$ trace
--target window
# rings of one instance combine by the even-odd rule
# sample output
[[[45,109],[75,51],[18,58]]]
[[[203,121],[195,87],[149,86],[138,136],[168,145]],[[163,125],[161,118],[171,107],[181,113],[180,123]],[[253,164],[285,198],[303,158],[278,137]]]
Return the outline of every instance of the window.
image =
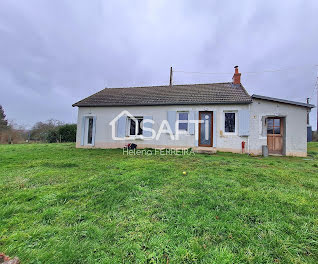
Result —
[[[91,118],[88,118],[88,131],[87,136],[88,134],[87,140],[87,144],[92,144],[92,140],[93,134],[92,132],[93,128],[93,118],[89,117]]]
[[[225,132],[230,133],[235,133],[235,113],[225,113]]]
[[[279,134],[277,135],[281,134],[281,120],[278,118],[268,118],[267,121],[267,134],[271,134],[269,135],[275,134]]]
[[[130,118],[129,119],[129,135],[131,136],[142,135],[143,133],[142,127],[143,117],[135,117],[134,119]]]
[[[179,131],[188,131],[188,112],[178,112],[178,118],[179,122],[178,123],[178,127]]]

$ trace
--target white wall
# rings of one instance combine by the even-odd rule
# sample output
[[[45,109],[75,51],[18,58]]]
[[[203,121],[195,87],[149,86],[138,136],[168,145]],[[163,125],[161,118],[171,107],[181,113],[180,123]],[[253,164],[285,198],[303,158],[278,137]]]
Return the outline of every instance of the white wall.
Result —
[[[110,121],[125,109],[135,116],[152,116],[154,121],[153,129],[157,132],[162,120],[167,120],[167,111],[213,111],[215,114],[214,126],[213,145],[217,150],[242,153],[241,142],[246,141],[246,151],[256,155],[262,155],[262,145],[267,145],[267,137],[262,137],[262,116],[281,116],[286,118],[286,142],[285,147],[286,155],[297,156],[307,156],[306,127],[306,117],[307,109],[303,107],[255,99],[251,105],[213,105],[207,106],[197,105],[189,106],[185,105],[177,106],[139,106],[117,107],[80,107],[78,112],[77,147],[90,147],[80,145],[82,116],[89,115],[96,116],[96,125],[95,148],[115,148],[122,147],[128,143],[136,143],[140,148],[147,147],[193,147],[197,145],[194,135],[180,135],[179,140],[171,140],[169,134],[162,134],[158,141],[154,140],[139,140],[115,141],[112,139]],[[237,112],[244,109],[250,109],[250,137],[244,137],[238,136],[238,129],[239,123],[236,118],[236,133],[231,135],[224,133],[224,111],[233,111]]]
[[[154,140],[138,140],[116,141],[112,140],[110,121],[125,109],[135,116],[152,116],[154,121],[153,129],[157,132],[159,129],[162,120],[167,120],[167,111],[213,111],[215,114],[214,127],[213,144],[218,150],[238,152],[241,152],[241,142],[247,140],[247,137],[241,137],[237,135],[238,129],[238,120],[236,120],[237,128],[236,133],[231,135],[224,133],[224,111],[234,111],[236,112],[242,109],[248,109],[248,105],[241,105],[218,105],[204,106],[200,105],[192,106],[140,106],[118,107],[79,107],[78,116],[77,143],[77,147],[82,147],[80,144],[80,139],[82,116],[89,115],[96,116],[96,128],[95,147],[100,148],[110,148],[121,147],[128,143],[135,143],[140,147],[192,147],[196,146],[195,135],[180,135],[179,140],[171,140],[169,134],[162,134],[158,141]]]
[[[264,100],[257,99],[253,99],[253,103],[251,104],[250,137],[249,136],[250,144],[250,149],[251,153],[258,155],[262,154],[262,145],[267,145],[267,137],[262,135],[262,116],[276,116],[285,117],[286,126],[284,131],[285,135],[285,151],[286,155],[291,156],[307,156],[307,126],[306,124],[307,108],[293,105],[272,102]]]

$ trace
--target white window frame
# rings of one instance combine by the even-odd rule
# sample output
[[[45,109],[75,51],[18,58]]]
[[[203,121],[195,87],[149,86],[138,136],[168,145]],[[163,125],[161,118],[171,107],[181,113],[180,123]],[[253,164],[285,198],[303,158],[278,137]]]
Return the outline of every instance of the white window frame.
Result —
[[[178,124],[177,128],[180,134],[189,134],[189,111],[177,111],[177,124]],[[187,113],[188,119],[187,118],[187,129],[185,130],[180,130],[179,127],[179,114],[182,113]],[[182,122],[182,123],[186,123],[186,122]],[[186,120],[181,120],[184,121]]]
[[[134,138],[139,139],[137,138],[142,138],[143,136],[143,134],[139,135],[135,134],[136,135],[131,135],[130,132],[131,121],[132,119],[136,119],[136,120],[140,119],[144,120],[144,116],[136,116],[132,117],[128,117],[127,120],[127,125],[128,123],[126,133],[127,137]],[[134,131],[137,132],[137,130]]]
[[[234,110],[230,110],[228,111],[224,111],[223,114],[223,124],[224,134],[227,135],[237,135],[238,133],[238,111]],[[226,113],[231,113],[235,114],[235,119],[234,119],[235,121],[234,132],[226,132],[225,129],[225,114],[228,114]]]
[[[85,116],[84,133],[84,145],[90,146],[94,145],[92,143],[88,143],[88,137],[89,123],[89,119],[93,119],[92,136],[92,142],[93,142],[95,138],[95,134],[93,134],[94,126],[95,125],[97,124],[94,124],[94,116],[88,115],[90,116]]]

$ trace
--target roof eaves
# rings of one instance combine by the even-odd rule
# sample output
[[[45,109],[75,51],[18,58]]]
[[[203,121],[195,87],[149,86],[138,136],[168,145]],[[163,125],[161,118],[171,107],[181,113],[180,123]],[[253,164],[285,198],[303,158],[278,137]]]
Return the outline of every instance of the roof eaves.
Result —
[[[102,93],[105,89],[109,89],[107,87],[103,89],[85,98],[73,104],[72,103],[72,107],[74,107],[79,106],[77,105],[84,101],[100,93]]]
[[[252,98],[258,99],[271,101],[276,102],[288,104],[299,106],[310,108],[314,108],[315,106],[315,105],[299,102],[287,100],[286,99],[282,99],[271,97],[259,95],[254,94],[253,93]]]

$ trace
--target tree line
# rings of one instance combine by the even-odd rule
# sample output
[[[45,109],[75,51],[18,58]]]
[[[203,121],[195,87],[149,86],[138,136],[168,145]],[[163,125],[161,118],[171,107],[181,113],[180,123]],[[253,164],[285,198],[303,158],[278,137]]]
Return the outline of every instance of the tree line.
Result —
[[[15,125],[15,124],[8,122],[3,108],[0,104],[0,144],[7,144],[29,142],[45,142],[49,143],[66,142],[76,142],[76,124],[66,124],[62,122],[57,120],[51,119],[45,122],[38,122],[30,129],[25,129],[24,127]]]

